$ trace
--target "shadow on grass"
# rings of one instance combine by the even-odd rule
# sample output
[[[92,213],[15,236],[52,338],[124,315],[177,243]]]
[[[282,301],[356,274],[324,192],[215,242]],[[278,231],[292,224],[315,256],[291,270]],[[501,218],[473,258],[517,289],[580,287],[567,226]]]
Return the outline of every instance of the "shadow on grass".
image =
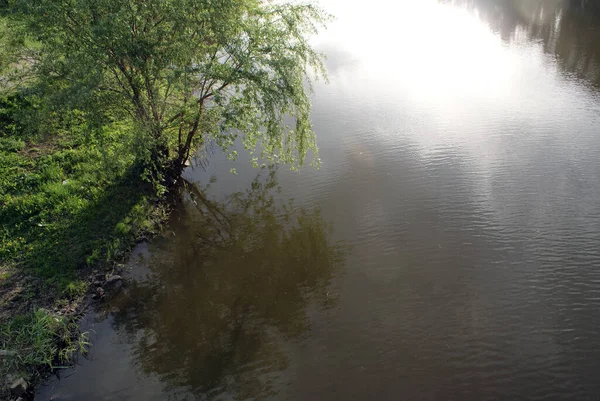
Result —
[[[120,258],[128,251],[142,233],[154,229],[157,222],[151,217],[153,196],[152,186],[140,179],[139,169],[134,166],[118,179],[104,188],[101,197],[91,202],[81,210],[63,222],[59,222],[48,234],[44,240],[39,242],[25,257],[25,265],[33,268],[37,275],[46,279],[46,283],[63,289],[79,277],[82,269]]]
[[[122,258],[142,235],[155,229],[164,215],[158,214],[152,186],[140,179],[139,169],[134,166],[119,178],[105,186],[99,185],[101,195],[74,212],[66,214],[63,221],[56,222],[44,232],[43,240],[32,241],[33,248],[21,257],[20,263],[7,264],[6,275],[0,281],[0,341],[3,349],[11,350],[15,356],[0,358],[0,377],[9,373],[25,377],[30,384],[38,381],[55,366],[70,365],[73,361],[72,357],[87,344],[85,333],[80,333],[74,315],[77,302],[62,302],[68,300],[75,300],[87,290],[87,283],[81,280],[92,267],[103,267]],[[0,399],[11,399],[6,387],[0,386]],[[0,265],[0,273],[4,274],[3,261]],[[34,225],[41,230],[45,226]]]

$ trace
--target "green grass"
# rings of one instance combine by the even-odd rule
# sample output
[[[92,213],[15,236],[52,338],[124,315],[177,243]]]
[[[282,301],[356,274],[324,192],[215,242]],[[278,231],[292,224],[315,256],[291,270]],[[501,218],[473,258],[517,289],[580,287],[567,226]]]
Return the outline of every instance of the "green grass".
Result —
[[[0,357],[0,378],[9,373],[35,379],[42,370],[69,363],[74,352],[82,347],[75,322],[50,311],[84,294],[88,287],[84,272],[94,268],[110,267],[112,263],[120,261],[142,233],[155,230],[157,222],[164,218],[156,204],[157,199],[151,185],[141,180],[132,149],[131,128],[124,123],[113,122],[96,131],[87,126],[85,117],[75,112],[41,116],[33,93],[14,93],[0,98],[0,307],[5,308],[19,304],[18,315],[0,322],[0,338],[3,350],[14,351],[14,355],[7,358]],[[19,295],[10,299],[12,287],[19,287]],[[0,399],[7,395],[0,390]]]
[[[6,356],[0,370],[3,376],[9,373],[29,377],[40,374],[42,370],[63,367],[71,365],[77,353],[85,353],[88,342],[86,333],[74,334],[78,333],[77,324],[71,317],[60,317],[43,309],[36,309],[26,315],[14,318],[7,324],[3,326],[0,332],[0,342],[2,349],[8,351],[10,355]]]
[[[0,328],[0,347],[9,354],[2,357],[2,362],[0,366],[0,377],[7,378],[11,376],[15,379],[22,376],[30,383],[34,383],[52,370],[72,366],[76,357],[87,352],[88,340],[88,333],[81,333],[74,318],[56,315],[44,309],[35,309],[28,313],[14,318]],[[0,399],[14,399],[7,388],[0,387]]]
[[[45,278],[48,284],[62,291],[72,289],[80,268],[112,260],[121,256],[131,245],[138,233],[151,228],[152,222],[148,217],[154,197],[150,187],[142,183],[137,174],[132,153],[128,148],[129,127],[115,123],[92,136],[87,128],[82,117],[70,115],[65,127],[58,125],[51,127],[52,131],[27,133],[28,128],[20,127],[18,118],[28,108],[34,107],[25,100],[14,97],[0,102],[0,223],[0,260],[11,260],[35,271],[36,276]]]

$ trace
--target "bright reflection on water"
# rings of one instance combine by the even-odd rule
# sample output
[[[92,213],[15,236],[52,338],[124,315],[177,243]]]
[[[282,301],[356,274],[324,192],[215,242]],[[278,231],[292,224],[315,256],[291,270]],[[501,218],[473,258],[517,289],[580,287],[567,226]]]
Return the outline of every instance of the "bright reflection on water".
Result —
[[[185,399],[363,400],[599,399],[600,387],[600,133],[600,2],[548,0],[383,1],[357,2],[326,0],[321,4],[338,18],[314,43],[329,56],[330,85],[315,85],[313,122],[319,137],[321,170],[277,171],[278,187],[265,171],[257,182],[245,156],[235,163],[239,175],[228,174],[231,165],[222,154],[210,155],[206,169],[190,168],[185,177],[206,191],[189,190],[166,234],[141,250],[145,261],[133,270],[136,280],[122,296],[109,304],[95,325],[95,359],[83,362],[74,375],[41,389],[40,399],[139,400]]]
[[[365,90],[362,86],[377,86],[376,95],[389,95],[402,90],[402,97],[443,108],[444,112],[454,113],[461,108],[455,101],[461,98],[463,102],[488,99],[497,100],[499,96],[507,98],[511,87],[515,83],[515,72],[518,68],[519,60],[509,48],[503,45],[500,38],[464,8],[440,6],[434,0],[418,1],[402,1],[385,5],[375,3],[368,7],[348,7],[347,3],[336,4],[334,13],[338,18],[325,37],[321,39],[326,52],[330,49],[326,46],[345,52],[360,61],[361,81],[354,83],[358,92]]]

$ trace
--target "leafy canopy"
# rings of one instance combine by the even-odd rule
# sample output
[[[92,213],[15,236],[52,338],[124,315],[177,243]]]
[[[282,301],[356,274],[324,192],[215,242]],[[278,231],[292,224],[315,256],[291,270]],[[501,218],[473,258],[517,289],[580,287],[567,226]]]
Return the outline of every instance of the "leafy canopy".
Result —
[[[317,161],[315,138],[309,119],[310,104],[308,96],[311,79],[325,76],[322,58],[309,44],[309,37],[327,22],[330,17],[314,5],[282,3],[265,0],[11,0],[14,15],[19,16],[23,29],[35,42],[32,67],[39,81],[52,95],[53,105],[74,107],[87,112],[90,120],[101,124],[116,118],[130,118],[136,125],[138,133],[138,157],[159,175],[170,169],[179,170],[198,146],[213,141],[227,150],[240,135],[245,148],[253,153],[262,149],[253,159],[263,158],[296,166],[302,163],[310,150]]]

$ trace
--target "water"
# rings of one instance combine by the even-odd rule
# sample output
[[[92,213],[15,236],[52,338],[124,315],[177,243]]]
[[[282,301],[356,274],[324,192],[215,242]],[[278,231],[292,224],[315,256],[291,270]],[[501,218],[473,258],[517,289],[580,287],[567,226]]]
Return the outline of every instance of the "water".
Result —
[[[263,171],[249,169],[247,156],[234,163],[239,175],[228,174],[232,164],[219,154],[210,156],[207,167],[190,169],[185,176],[190,183],[165,235],[137,249],[131,260],[133,280],[125,292],[87,320],[94,344],[91,358],[40,388],[37,399],[74,400],[398,400],[599,399],[600,393],[600,98],[600,7],[591,1],[373,1],[368,4],[331,0],[321,3],[338,18],[314,43],[329,55],[330,84],[315,85],[313,120],[319,139],[322,169]]]

